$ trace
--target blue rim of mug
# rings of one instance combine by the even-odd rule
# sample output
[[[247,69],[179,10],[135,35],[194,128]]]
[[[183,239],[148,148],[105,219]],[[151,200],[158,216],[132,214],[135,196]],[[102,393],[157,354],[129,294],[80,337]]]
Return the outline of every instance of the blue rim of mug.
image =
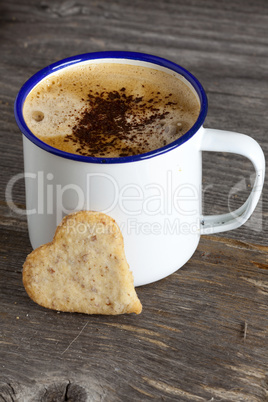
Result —
[[[95,52],[78,55],[63,59],[46,67],[39,71],[26,81],[20,90],[16,98],[14,107],[15,119],[22,133],[32,142],[39,147],[48,152],[64,158],[82,162],[99,163],[121,163],[134,162],[148,159],[166,153],[188,141],[198,130],[202,125],[207,114],[208,103],[206,94],[200,82],[188,71],[176,63],[160,57],[143,53],[123,51],[106,51],[102,52]],[[28,94],[36,85],[36,84],[49,75],[63,68],[71,66],[81,62],[97,59],[112,59],[126,59],[151,63],[171,70],[183,76],[192,86],[195,90],[200,100],[200,112],[198,118],[193,126],[183,135],[172,143],[152,151],[145,153],[136,155],[120,157],[104,157],[84,156],[62,151],[47,144],[42,141],[32,133],[26,124],[22,113],[23,105]]]

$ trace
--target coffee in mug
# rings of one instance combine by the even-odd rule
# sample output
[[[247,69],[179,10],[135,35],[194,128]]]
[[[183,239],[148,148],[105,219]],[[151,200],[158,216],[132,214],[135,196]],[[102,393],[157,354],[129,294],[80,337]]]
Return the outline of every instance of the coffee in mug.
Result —
[[[207,97],[201,84],[192,74],[176,63],[153,55],[131,52],[98,52],[71,57],[55,63],[38,72],[25,83],[19,92],[15,104],[16,120],[23,134],[24,161],[26,192],[26,208],[30,241],[34,248],[52,241],[57,226],[64,215],[79,210],[92,210],[108,214],[117,222],[123,235],[126,257],[134,276],[135,286],[143,285],[160,279],[174,272],[186,263],[195,251],[201,235],[212,234],[234,229],[244,224],[251,215],[260,197],[264,181],[265,161],[261,147],[254,139],[243,134],[203,127],[207,111]],[[255,181],[248,199],[237,210],[227,210],[224,214],[204,215],[202,211],[202,151],[228,152],[239,154],[251,160],[256,172]],[[221,168],[215,164],[214,169]]]
[[[146,153],[162,147],[176,140],[188,131],[195,123],[200,111],[200,101],[195,93],[182,77],[152,68],[147,68],[142,66],[113,63],[108,62],[104,63],[77,64],[50,75],[38,83],[27,96],[23,109],[23,113],[27,126],[38,138],[46,143],[63,151],[86,156],[107,157],[121,157]]]

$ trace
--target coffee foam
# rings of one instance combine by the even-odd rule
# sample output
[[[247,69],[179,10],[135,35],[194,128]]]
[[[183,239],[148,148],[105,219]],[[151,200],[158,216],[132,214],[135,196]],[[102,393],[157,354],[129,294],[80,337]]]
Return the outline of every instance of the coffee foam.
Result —
[[[163,71],[145,67],[115,63],[80,64],[60,70],[44,79],[34,87],[27,97],[23,109],[23,113],[26,123],[31,131],[40,139],[48,144],[64,151],[78,154],[105,157],[114,157],[144,153],[161,147],[172,142],[188,131],[195,122],[199,114],[200,106],[197,96],[184,81]],[[93,114],[97,99],[107,103],[102,105],[110,110],[112,106],[111,92],[122,102],[131,97],[132,101],[128,102],[124,118],[124,124],[119,125],[118,132],[109,130],[109,124],[100,126],[100,130],[106,132],[96,133],[99,143],[86,144],[84,133],[82,139],[75,134],[75,130],[87,113],[88,120],[93,117],[99,119],[100,115]],[[102,111],[101,118],[109,123],[109,116]],[[90,137],[95,133],[90,124],[87,127]],[[118,116],[114,116],[112,124],[118,121]],[[112,137],[113,144],[109,145]]]

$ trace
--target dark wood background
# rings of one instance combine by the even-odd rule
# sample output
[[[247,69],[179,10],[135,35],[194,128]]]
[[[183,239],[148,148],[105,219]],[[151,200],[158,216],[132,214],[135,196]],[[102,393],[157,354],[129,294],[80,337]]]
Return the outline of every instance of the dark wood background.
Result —
[[[68,0],[64,1],[2,0],[0,4],[0,116],[1,158],[0,181],[1,188],[0,211],[1,250],[0,267],[0,401],[152,401],[268,401],[268,311],[267,182],[259,205],[250,220],[242,228],[216,236],[203,237],[193,258],[178,272],[157,283],[136,289],[143,304],[143,313],[139,316],[102,317],[59,313],[43,309],[30,301],[24,290],[21,279],[21,268],[30,247],[25,216],[14,213],[6,204],[5,191],[8,182],[15,175],[23,172],[22,140],[13,115],[13,104],[19,88],[36,71],[57,60],[80,53],[105,50],[125,50],[145,52],[165,57],[187,68],[201,81],[208,95],[209,110],[205,126],[241,132],[256,138],[268,156],[268,4],[266,0],[232,0],[104,1]],[[244,158],[224,153],[204,153],[203,179],[204,193],[204,210],[206,214],[221,213],[240,205],[249,193],[254,175],[251,163]],[[14,188],[13,199],[18,207],[25,208],[24,184],[22,179]]]

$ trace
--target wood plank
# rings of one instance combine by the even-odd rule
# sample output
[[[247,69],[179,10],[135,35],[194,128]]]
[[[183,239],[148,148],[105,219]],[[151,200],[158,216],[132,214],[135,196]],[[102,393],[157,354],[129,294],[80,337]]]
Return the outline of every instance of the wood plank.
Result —
[[[54,312],[38,306],[30,300],[24,290],[21,279],[21,267],[26,256],[31,249],[26,236],[14,230],[2,231],[0,270],[1,274],[1,355],[2,386],[0,396],[7,398],[8,393],[22,401],[26,394],[28,400],[48,400],[47,392],[55,393],[55,387],[65,395],[68,384],[79,387],[79,392],[97,400],[106,399],[110,401],[125,400],[149,400],[157,397],[169,401],[176,399],[183,401],[207,401],[219,398],[230,401],[264,401],[267,394],[267,368],[268,360],[266,339],[268,334],[268,247],[213,236],[203,237],[193,258],[181,269],[164,280],[136,289],[143,304],[143,313],[139,316],[132,315],[115,317],[91,316]]]

